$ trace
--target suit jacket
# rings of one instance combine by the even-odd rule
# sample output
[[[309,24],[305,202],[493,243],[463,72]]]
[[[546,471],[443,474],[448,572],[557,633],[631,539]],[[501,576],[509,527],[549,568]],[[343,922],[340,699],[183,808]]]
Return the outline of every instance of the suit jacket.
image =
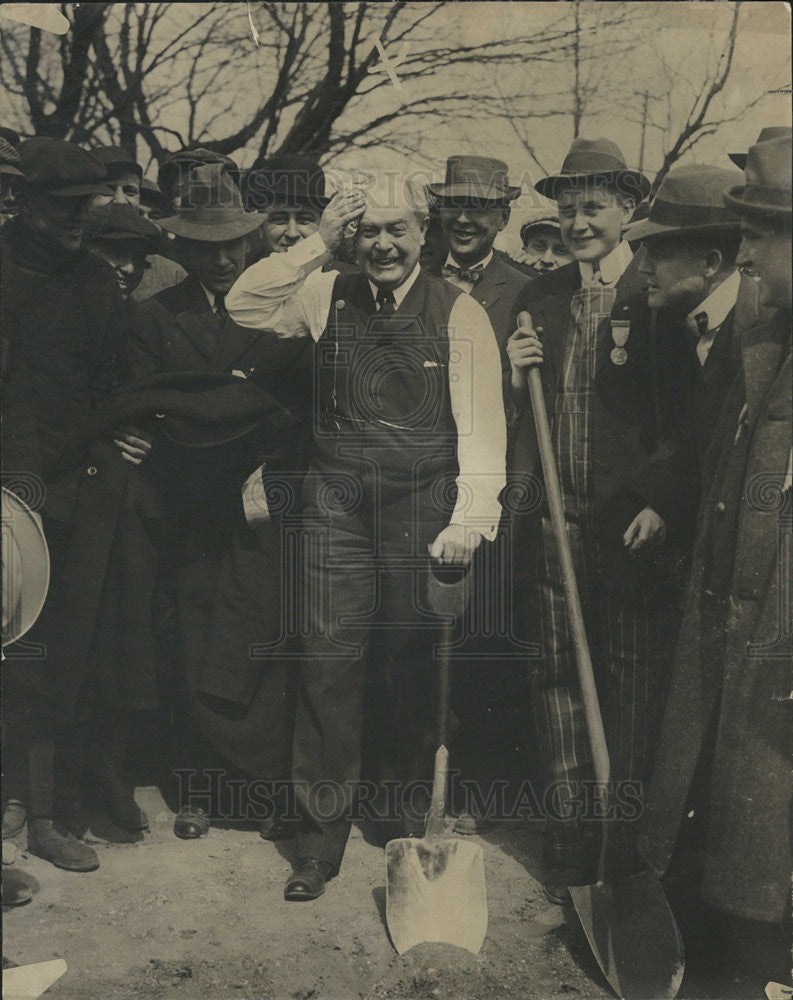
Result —
[[[743,366],[727,398],[705,464],[714,471],[701,511],[669,696],[642,829],[642,851],[656,870],[666,872],[689,807],[689,794],[703,746],[713,737],[715,744],[708,794],[710,819],[701,892],[706,900],[722,910],[747,919],[781,921],[789,904],[791,856],[790,691],[789,568],[780,555],[786,520],[789,525],[791,494],[787,479],[793,436],[790,401],[791,367],[791,317],[780,314],[743,333]],[[714,615],[706,606],[708,589],[725,598],[720,612]],[[735,438],[745,401],[747,411],[741,437]]]
[[[470,292],[471,296],[485,308],[496,336],[499,347],[504,358],[506,341],[516,328],[512,325],[515,301],[524,288],[530,283],[531,279],[513,267],[494,251],[492,259],[484,269],[483,276]],[[439,265],[433,273],[440,276],[441,270]]]
[[[635,259],[618,281],[612,318],[629,321],[626,364],[618,366],[610,358],[614,345],[610,321],[602,322],[597,333],[593,452],[595,501],[602,575],[611,585],[630,588],[636,595],[649,583],[649,555],[628,561],[621,538],[634,516],[645,506],[651,506],[665,519],[672,541],[690,537],[698,496],[695,485],[681,472],[674,477],[663,462],[674,447],[670,436],[681,418],[685,397],[682,359],[690,352],[677,325],[649,311]],[[517,327],[517,312],[529,311],[535,329],[542,328],[544,360],[540,370],[546,407],[552,424],[568,329],[572,296],[581,285],[578,264],[574,262],[531,282],[517,299],[513,321]],[[512,479],[542,476],[538,443],[529,399],[509,408],[508,468]],[[659,563],[664,547],[652,557],[659,582],[669,571]],[[670,548],[666,555],[675,566],[682,554]]]

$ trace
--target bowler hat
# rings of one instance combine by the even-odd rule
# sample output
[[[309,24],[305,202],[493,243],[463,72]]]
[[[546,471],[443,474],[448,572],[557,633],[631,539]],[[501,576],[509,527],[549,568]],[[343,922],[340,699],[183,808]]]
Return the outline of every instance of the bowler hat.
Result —
[[[546,212],[542,212],[527,219],[522,225],[519,231],[521,242],[524,243],[532,229],[539,228],[552,228],[559,234],[561,230],[557,215]]]
[[[644,239],[651,236],[703,232],[715,229],[738,229],[739,221],[735,213],[725,206],[723,195],[725,190],[741,178],[737,171],[714,166],[686,165],[671,170],[663,180],[651,204],[648,217],[627,227],[625,237],[632,242]]]
[[[73,197],[97,194],[108,194],[110,189],[106,182],[106,169],[94,154],[72,143],[49,137],[35,137],[21,143],[19,147],[22,171],[26,179],[26,186],[59,197]]]
[[[326,181],[322,167],[312,159],[297,155],[285,154],[272,157],[246,173],[241,186],[245,207],[249,210],[262,210],[276,204],[293,206],[308,205],[322,211],[331,199],[325,195]]]
[[[48,547],[39,519],[17,495],[2,487],[2,579],[3,585],[2,608],[2,642],[4,646],[16,641],[32,627],[43,607],[49,586],[50,566]]]
[[[445,180],[443,184],[429,184],[428,188],[433,196],[443,201],[462,201],[472,199],[480,201],[509,202],[519,197],[522,189],[517,186],[510,186],[508,182],[508,168],[506,163],[498,159],[476,156],[455,155],[447,158]]]
[[[637,201],[642,201],[650,194],[651,183],[642,173],[628,168],[621,150],[616,144],[605,138],[589,139],[577,138],[573,142],[565,158],[560,173],[540,179],[533,187],[541,194],[556,201],[560,192],[580,182],[602,180],[618,186],[624,193],[635,197]]]
[[[110,207],[106,222],[102,229],[93,236],[93,241],[125,242],[139,244],[142,253],[156,253],[160,243],[160,232],[157,227],[142,216],[130,204],[120,204],[112,203]]]
[[[773,126],[762,129],[756,141],[758,143],[774,138],[785,137],[791,138],[793,131],[790,126]],[[742,170],[745,169],[748,153],[727,153],[729,159]]]
[[[168,198],[173,199],[177,188],[187,175],[196,167],[207,164],[218,163],[224,166],[235,184],[239,184],[239,170],[234,160],[227,156],[214,151],[200,147],[195,149],[181,150],[166,157],[159,168],[157,178],[158,185]]]
[[[741,215],[773,215],[791,220],[792,174],[791,139],[783,136],[758,143],[749,149],[744,174],[744,185],[735,187],[724,195],[725,203]]]
[[[109,177],[115,177],[125,173],[134,172],[138,177],[142,177],[142,168],[128,152],[119,146],[104,146],[93,149],[94,155],[104,164]]]
[[[175,197],[176,215],[159,220],[160,226],[168,232],[187,239],[211,242],[222,242],[237,239],[252,232],[262,224],[263,218],[261,213],[244,211],[241,193],[221,163],[208,163],[193,168],[177,187]]]

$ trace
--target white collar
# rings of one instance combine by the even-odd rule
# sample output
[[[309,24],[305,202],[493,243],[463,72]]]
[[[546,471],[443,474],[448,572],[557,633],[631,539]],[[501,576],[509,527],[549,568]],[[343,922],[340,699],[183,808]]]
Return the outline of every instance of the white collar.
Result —
[[[217,312],[215,301],[215,293],[211,292],[199,279],[199,283],[208,301],[213,313]]]
[[[456,260],[450,251],[447,256],[445,266],[450,266],[456,268],[472,270],[477,269],[484,269],[489,265],[494,255],[492,247],[485,258],[471,265],[465,265]]]
[[[736,303],[740,286],[740,272],[736,269],[731,275],[714,288],[708,297],[688,314],[692,319],[702,312],[706,312],[708,319],[708,331],[715,329],[723,323]]]
[[[420,264],[417,262],[414,268],[404,282],[391,290],[395,301],[395,307],[398,308],[417,278],[420,271]],[[367,279],[371,288],[373,296],[376,302],[379,290],[379,286],[375,285],[371,280]]]
[[[602,282],[605,286],[614,286],[632,261],[633,254],[627,241],[623,240],[597,263]],[[580,261],[579,268],[582,284],[589,284],[592,280],[595,270],[593,263]]]

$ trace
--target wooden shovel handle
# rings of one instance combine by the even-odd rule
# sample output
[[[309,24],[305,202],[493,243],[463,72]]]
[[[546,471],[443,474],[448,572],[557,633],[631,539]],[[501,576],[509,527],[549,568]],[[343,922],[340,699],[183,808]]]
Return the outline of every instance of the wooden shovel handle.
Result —
[[[610,764],[586,634],[580,599],[566,527],[561,492],[552,444],[539,367],[531,366],[528,372],[528,383],[543,471],[546,494],[561,566],[568,620],[572,634],[589,741],[596,780],[606,787],[610,776]],[[531,329],[531,318],[528,313],[521,313],[518,318],[520,327]]]

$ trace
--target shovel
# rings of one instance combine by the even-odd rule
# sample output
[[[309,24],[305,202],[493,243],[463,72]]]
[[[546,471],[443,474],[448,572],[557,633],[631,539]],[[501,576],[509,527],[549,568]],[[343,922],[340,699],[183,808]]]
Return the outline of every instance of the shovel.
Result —
[[[470,841],[448,836],[445,823],[449,756],[447,746],[449,687],[449,653],[454,621],[464,610],[466,603],[466,578],[455,568],[456,582],[449,582],[449,568],[430,573],[428,599],[433,611],[444,616],[438,680],[437,750],[435,759],[432,795],[423,838],[399,838],[386,844],[386,919],[392,942],[399,955],[418,944],[426,942],[448,943],[478,953],[484,941],[488,920],[483,854],[480,846]]]
[[[617,996],[626,1000],[671,1000],[677,995],[684,971],[684,953],[680,934],[657,876],[648,871],[609,882],[605,881],[608,811],[604,809],[603,832],[596,884],[570,887],[572,901],[590,946],[604,975]],[[539,370],[532,366],[527,375],[550,513],[562,571],[568,620],[573,638],[587,730],[596,780],[604,791],[607,807],[610,776],[610,764],[575,574],[566,530],[560,489]],[[518,319],[520,328],[531,330],[531,316],[522,312]]]

